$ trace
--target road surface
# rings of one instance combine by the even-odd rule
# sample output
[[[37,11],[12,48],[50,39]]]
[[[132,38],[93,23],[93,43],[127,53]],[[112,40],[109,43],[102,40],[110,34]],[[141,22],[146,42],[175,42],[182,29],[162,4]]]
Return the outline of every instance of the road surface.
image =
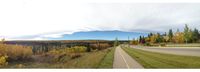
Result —
[[[143,68],[143,66],[141,65],[135,60],[124,51],[122,50],[120,46],[118,46],[115,50],[114,60],[113,67],[114,68],[119,68],[117,69],[121,68],[119,69],[124,68],[129,68],[127,69],[131,68],[129,69],[139,68]]]
[[[200,48],[195,47],[195,48],[190,47],[192,48],[187,48],[183,47],[185,48],[177,47],[150,47],[136,46],[132,46],[130,47],[135,48],[148,51],[155,52],[164,53],[173,54],[180,55],[195,56],[200,56]]]

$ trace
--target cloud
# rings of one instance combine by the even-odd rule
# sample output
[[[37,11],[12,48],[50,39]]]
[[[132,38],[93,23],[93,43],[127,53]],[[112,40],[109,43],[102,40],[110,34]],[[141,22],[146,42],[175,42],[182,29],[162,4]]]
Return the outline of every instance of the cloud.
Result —
[[[59,0],[60,1],[46,0],[33,0],[17,1],[9,2],[9,0],[4,1],[0,1],[0,37],[11,39],[40,39],[57,38],[61,38],[65,34],[71,34],[75,32],[84,31],[89,31],[100,30],[98,31],[116,30],[134,32],[163,32],[168,31],[171,27],[172,29],[183,28],[186,23],[192,28],[196,27],[200,30],[200,23],[199,25],[200,17],[200,4],[196,3],[171,3],[173,4],[167,3],[162,4],[156,3],[100,3],[96,3],[82,2]]]
[[[187,4],[183,3],[179,4],[178,3],[168,4],[154,4],[156,3],[143,4],[137,3],[139,4],[120,4],[116,3],[118,4],[93,4],[93,14],[91,20],[93,24],[96,24],[101,26],[105,26],[111,28],[128,31],[153,31],[162,32],[166,31],[171,28],[175,29],[183,27],[185,24],[189,24],[190,28],[191,26],[193,29],[195,24],[196,26],[195,27],[199,27],[200,24],[197,24],[199,23],[194,21],[199,21],[199,13],[200,11],[199,4]]]

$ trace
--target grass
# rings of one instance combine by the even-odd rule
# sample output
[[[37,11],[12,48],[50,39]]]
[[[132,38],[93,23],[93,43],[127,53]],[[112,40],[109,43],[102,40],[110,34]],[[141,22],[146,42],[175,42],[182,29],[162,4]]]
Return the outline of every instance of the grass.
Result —
[[[104,57],[100,64],[98,68],[113,68],[113,64],[114,56],[115,48],[112,48],[110,52]]]
[[[107,53],[111,52],[107,49],[99,51],[96,51],[84,53],[83,54],[81,57],[74,59],[67,60],[66,62],[61,63],[57,62],[59,63],[54,62],[56,63],[40,62],[21,62],[9,64],[9,66],[5,68],[71,68],[69,69],[74,68],[72,69],[77,68],[98,68],[98,67],[104,58],[107,54]]]
[[[67,65],[71,65],[69,67],[71,68],[98,68],[98,66],[101,62],[101,61],[107,53],[108,50],[105,50],[96,52],[90,53],[88,53],[88,54],[84,56],[79,59],[74,60],[67,62],[65,66],[67,66],[68,67]]]
[[[200,68],[200,57],[192,56],[187,56],[175,55],[169,54],[159,53],[146,51],[132,48],[123,48],[123,50],[124,50],[131,56],[136,60],[142,65],[146,68]]]

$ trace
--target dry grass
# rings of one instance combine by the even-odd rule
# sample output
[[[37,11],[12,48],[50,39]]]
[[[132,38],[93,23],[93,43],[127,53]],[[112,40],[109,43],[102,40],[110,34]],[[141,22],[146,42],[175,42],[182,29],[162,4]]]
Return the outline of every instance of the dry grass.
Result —
[[[105,56],[109,51],[110,50],[106,49],[104,50],[89,52],[81,53],[81,57],[75,58],[76,59],[71,59],[70,57],[70,60],[67,56],[62,58],[63,60],[63,62],[50,62],[52,63],[44,62],[22,62],[14,63],[10,64],[8,68],[71,68],[69,69],[73,68],[71,69],[78,68],[98,68],[99,65],[102,61]],[[64,60],[65,59],[67,60]]]

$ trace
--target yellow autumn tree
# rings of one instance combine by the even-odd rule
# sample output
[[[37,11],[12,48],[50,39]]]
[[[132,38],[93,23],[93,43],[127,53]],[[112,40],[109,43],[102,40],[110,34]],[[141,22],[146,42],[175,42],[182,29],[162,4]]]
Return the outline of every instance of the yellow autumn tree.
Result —
[[[0,67],[4,67],[7,66],[8,63],[7,60],[8,57],[6,56],[0,56]]]
[[[184,33],[182,32],[176,32],[173,37],[173,42],[178,43],[184,43]]]
[[[150,38],[150,43],[155,43],[156,41],[156,39],[158,35],[157,34],[153,34]]]
[[[0,56],[8,56],[8,59],[11,60],[15,60],[22,59],[20,60],[30,58],[33,53],[32,51],[32,47],[29,46],[15,45],[4,44],[3,42],[6,40],[4,39],[3,38],[0,44]]]

